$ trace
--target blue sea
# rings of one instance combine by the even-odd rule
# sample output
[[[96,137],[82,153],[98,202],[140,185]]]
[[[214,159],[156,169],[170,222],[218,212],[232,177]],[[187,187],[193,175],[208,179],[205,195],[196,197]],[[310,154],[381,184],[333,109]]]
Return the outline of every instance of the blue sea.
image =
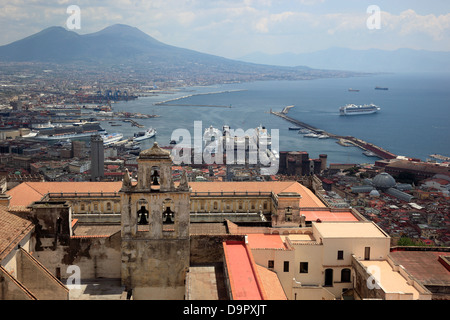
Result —
[[[294,81],[267,81],[218,85],[201,87],[184,87],[170,93],[163,93],[130,101],[113,104],[113,111],[140,112],[146,114],[156,114],[161,117],[148,119],[137,119],[143,126],[156,128],[158,133],[156,137],[141,143],[142,148],[150,147],[156,139],[160,145],[168,145],[175,129],[188,129],[194,137],[194,121],[201,121],[203,130],[211,125],[219,129],[228,124],[231,128],[247,130],[263,124],[269,131],[279,129],[279,146],[281,151],[307,151],[312,159],[323,153],[328,154],[328,163],[373,163],[378,159],[363,155],[361,149],[354,147],[345,147],[338,145],[334,139],[311,139],[288,129],[292,124],[269,113],[269,110],[280,111],[286,106],[295,105],[289,112],[289,116],[331,133],[353,136],[375,144],[395,154],[425,160],[432,154],[450,155],[450,74],[383,74],[360,77]],[[347,117],[339,115],[339,107],[350,103],[359,104],[375,103],[382,110],[377,114]],[[124,123],[119,127],[111,127],[107,121],[101,124],[109,132],[122,132],[127,137],[131,137],[136,132],[143,130]],[[156,102],[185,97],[170,103],[184,106],[155,105]],[[388,87],[387,91],[375,90],[375,86]],[[231,108],[215,107],[205,107],[204,105],[232,106]],[[359,89],[359,92],[349,92],[348,88]]]

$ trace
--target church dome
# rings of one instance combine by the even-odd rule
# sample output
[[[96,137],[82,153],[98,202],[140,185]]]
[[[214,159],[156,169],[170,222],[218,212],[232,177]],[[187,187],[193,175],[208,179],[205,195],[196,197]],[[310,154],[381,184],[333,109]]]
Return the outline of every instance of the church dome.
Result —
[[[390,174],[386,173],[381,173],[374,177],[373,181],[372,182],[374,187],[378,189],[386,189],[391,188],[396,186],[396,182],[395,180]]]

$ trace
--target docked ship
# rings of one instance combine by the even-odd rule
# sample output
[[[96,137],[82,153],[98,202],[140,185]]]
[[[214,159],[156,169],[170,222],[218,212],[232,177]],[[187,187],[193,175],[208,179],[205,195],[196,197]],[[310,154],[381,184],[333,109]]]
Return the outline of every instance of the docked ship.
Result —
[[[135,133],[134,136],[133,140],[137,142],[152,138],[153,137],[157,134],[156,129],[152,128],[150,128],[144,132]]]
[[[100,126],[99,122],[82,122],[76,123],[66,126],[56,126],[33,131],[32,135],[35,135],[31,138],[38,140],[48,141],[73,140],[87,138],[95,134],[106,134],[106,131]]]
[[[261,146],[265,146],[266,148],[270,148],[271,146],[271,136],[268,132],[268,131],[264,126],[260,125],[255,130],[255,137],[254,137],[257,144],[258,148]]]
[[[102,137],[104,146],[107,146],[115,143],[119,141],[123,138],[123,134],[119,133],[114,133],[110,134],[105,134],[100,136]]]
[[[367,105],[359,105],[349,104],[345,106],[344,106],[339,109],[340,111],[340,115],[357,115],[372,114],[377,112],[381,110],[379,107],[373,104]]]

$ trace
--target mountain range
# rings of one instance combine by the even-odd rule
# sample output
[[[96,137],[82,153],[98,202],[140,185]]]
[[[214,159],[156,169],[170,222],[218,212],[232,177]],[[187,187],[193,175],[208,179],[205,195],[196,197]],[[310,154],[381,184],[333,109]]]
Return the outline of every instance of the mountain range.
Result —
[[[61,27],[50,27],[28,37],[0,47],[0,62],[6,62],[19,63],[23,62],[50,63],[61,65],[84,66],[97,70],[105,69],[112,66],[119,66],[121,70],[133,68],[133,72],[138,72],[163,81],[183,79],[202,79],[204,83],[210,82],[268,80],[290,80],[311,79],[323,77],[338,77],[355,75],[351,72],[316,70],[302,66],[274,66],[233,60],[196,51],[173,46],[163,43],[134,27],[121,24],[116,24],[94,33],[81,35]]]
[[[250,62],[284,66],[306,65],[312,68],[339,70],[346,70],[358,72],[409,72],[450,72],[450,66],[448,62],[450,60],[450,52],[438,52],[422,50],[404,49],[393,50],[393,51],[375,49],[363,50],[356,50],[336,47],[309,53],[302,53],[298,54],[290,53],[275,54],[273,55],[257,52],[241,57],[239,60]]]

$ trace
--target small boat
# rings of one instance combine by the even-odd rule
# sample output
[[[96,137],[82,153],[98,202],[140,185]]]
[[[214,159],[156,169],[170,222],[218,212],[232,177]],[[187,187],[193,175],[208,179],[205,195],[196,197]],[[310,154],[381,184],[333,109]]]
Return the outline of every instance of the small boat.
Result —
[[[312,131],[308,129],[302,129],[297,133],[302,134],[307,134],[312,133]]]
[[[317,137],[320,139],[327,139],[330,137],[328,135],[322,134]]]
[[[306,138],[318,138],[319,136],[319,135],[314,133],[310,133],[303,136]]]
[[[374,153],[370,151],[365,151],[362,153],[368,157],[376,157],[378,156]]]
[[[301,130],[301,127],[289,127],[289,130],[296,131]]]

